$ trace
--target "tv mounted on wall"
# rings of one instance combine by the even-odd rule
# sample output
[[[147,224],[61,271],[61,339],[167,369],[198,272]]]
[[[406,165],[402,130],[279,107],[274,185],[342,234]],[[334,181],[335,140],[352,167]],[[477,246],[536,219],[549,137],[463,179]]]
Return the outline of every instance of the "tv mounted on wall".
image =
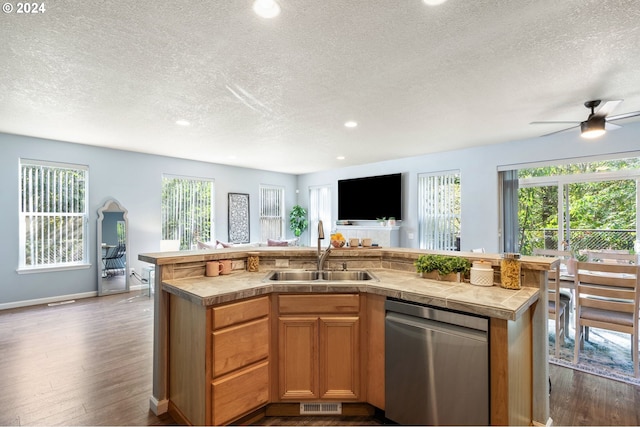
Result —
[[[379,218],[395,217],[396,221],[402,219],[402,173],[384,175],[342,180],[338,180],[338,220],[375,220]]]

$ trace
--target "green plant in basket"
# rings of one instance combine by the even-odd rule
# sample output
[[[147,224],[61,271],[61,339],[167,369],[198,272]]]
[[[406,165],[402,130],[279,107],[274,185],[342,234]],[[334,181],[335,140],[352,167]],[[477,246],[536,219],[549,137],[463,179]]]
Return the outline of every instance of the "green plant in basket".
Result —
[[[437,271],[442,275],[446,275],[452,273],[461,273],[461,277],[465,275],[470,271],[471,265],[470,261],[463,257],[450,256],[434,254],[425,254],[419,256],[414,263],[417,273],[428,273],[433,271]]]

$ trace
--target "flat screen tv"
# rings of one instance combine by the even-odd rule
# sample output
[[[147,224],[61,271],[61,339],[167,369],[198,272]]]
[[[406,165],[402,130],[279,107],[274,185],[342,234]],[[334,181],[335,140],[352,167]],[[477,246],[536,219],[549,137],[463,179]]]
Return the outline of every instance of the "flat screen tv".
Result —
[[[393,217],[397,220],[402,220],[402,173],[384,175],[342,180],[338,180],[338,220],[375,220],[383,217],[387,218]]]

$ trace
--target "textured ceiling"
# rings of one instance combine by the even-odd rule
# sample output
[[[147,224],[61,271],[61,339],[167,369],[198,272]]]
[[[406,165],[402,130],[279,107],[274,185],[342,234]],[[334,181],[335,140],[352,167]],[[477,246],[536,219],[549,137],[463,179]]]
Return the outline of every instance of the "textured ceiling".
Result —
[[[269,21],[253,14],[251,0],[177,1],[137,0],[133,1],[59,0],[46,2],[44,14],[3,13],[0,17],[0,132],[4,132],[289,173],[304,173],[460,148],[533,137],[564,128],[560,125],[529,125],[534,120],[585,120],[588,112],[582,104],[589,99],[625,99],[612,115],[640,110],[640,0],[451,0],[438,7],[427,6],[420,0],[279,0],[283,13]],[[346,120],[358,121],[358,127],[350,130],[343,125]],[[175,125],[177,119],[189,120],[189,127]]]

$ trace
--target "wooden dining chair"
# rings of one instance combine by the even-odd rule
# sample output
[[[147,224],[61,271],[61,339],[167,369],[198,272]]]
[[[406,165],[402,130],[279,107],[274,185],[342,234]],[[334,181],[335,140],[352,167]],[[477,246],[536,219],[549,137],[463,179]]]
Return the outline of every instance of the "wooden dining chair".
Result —
[[[622,264],[578,262],[575,276],[576,304],[575,322],[576,328],[576,334],[574,354],[574,363],[578,363],[580,350],[584,348],[585,332],[586,328],[598,328],[630,334],[634,375],[638,378],[638,315],[639,306],[638,277],[640,269],[637,265],[628,265]]]
[[[549,317],[554,319],[556,344],[555,349],[555,356],[558,358],[560,354],[560,345],[564,346],[566,336],[569,329],[569,314],[572,306],[571,302],[572,298],[571,292],[567,289],[560,289],[560,267],[557,267],[549,273],[548,284],[548,309]],[[534,249],[533,255],[538,256],[542,256],[557,257],[561,258],[561,263],[571,257],[572,252],[546,249]]]
[[[637,264],[637,255],[628,253],[627,251],[610,251],[606,250],[592,251],[588,250],[590,251],[586,251],[587,258],[587,262],[604,262],[608,263],[629,264]]]

